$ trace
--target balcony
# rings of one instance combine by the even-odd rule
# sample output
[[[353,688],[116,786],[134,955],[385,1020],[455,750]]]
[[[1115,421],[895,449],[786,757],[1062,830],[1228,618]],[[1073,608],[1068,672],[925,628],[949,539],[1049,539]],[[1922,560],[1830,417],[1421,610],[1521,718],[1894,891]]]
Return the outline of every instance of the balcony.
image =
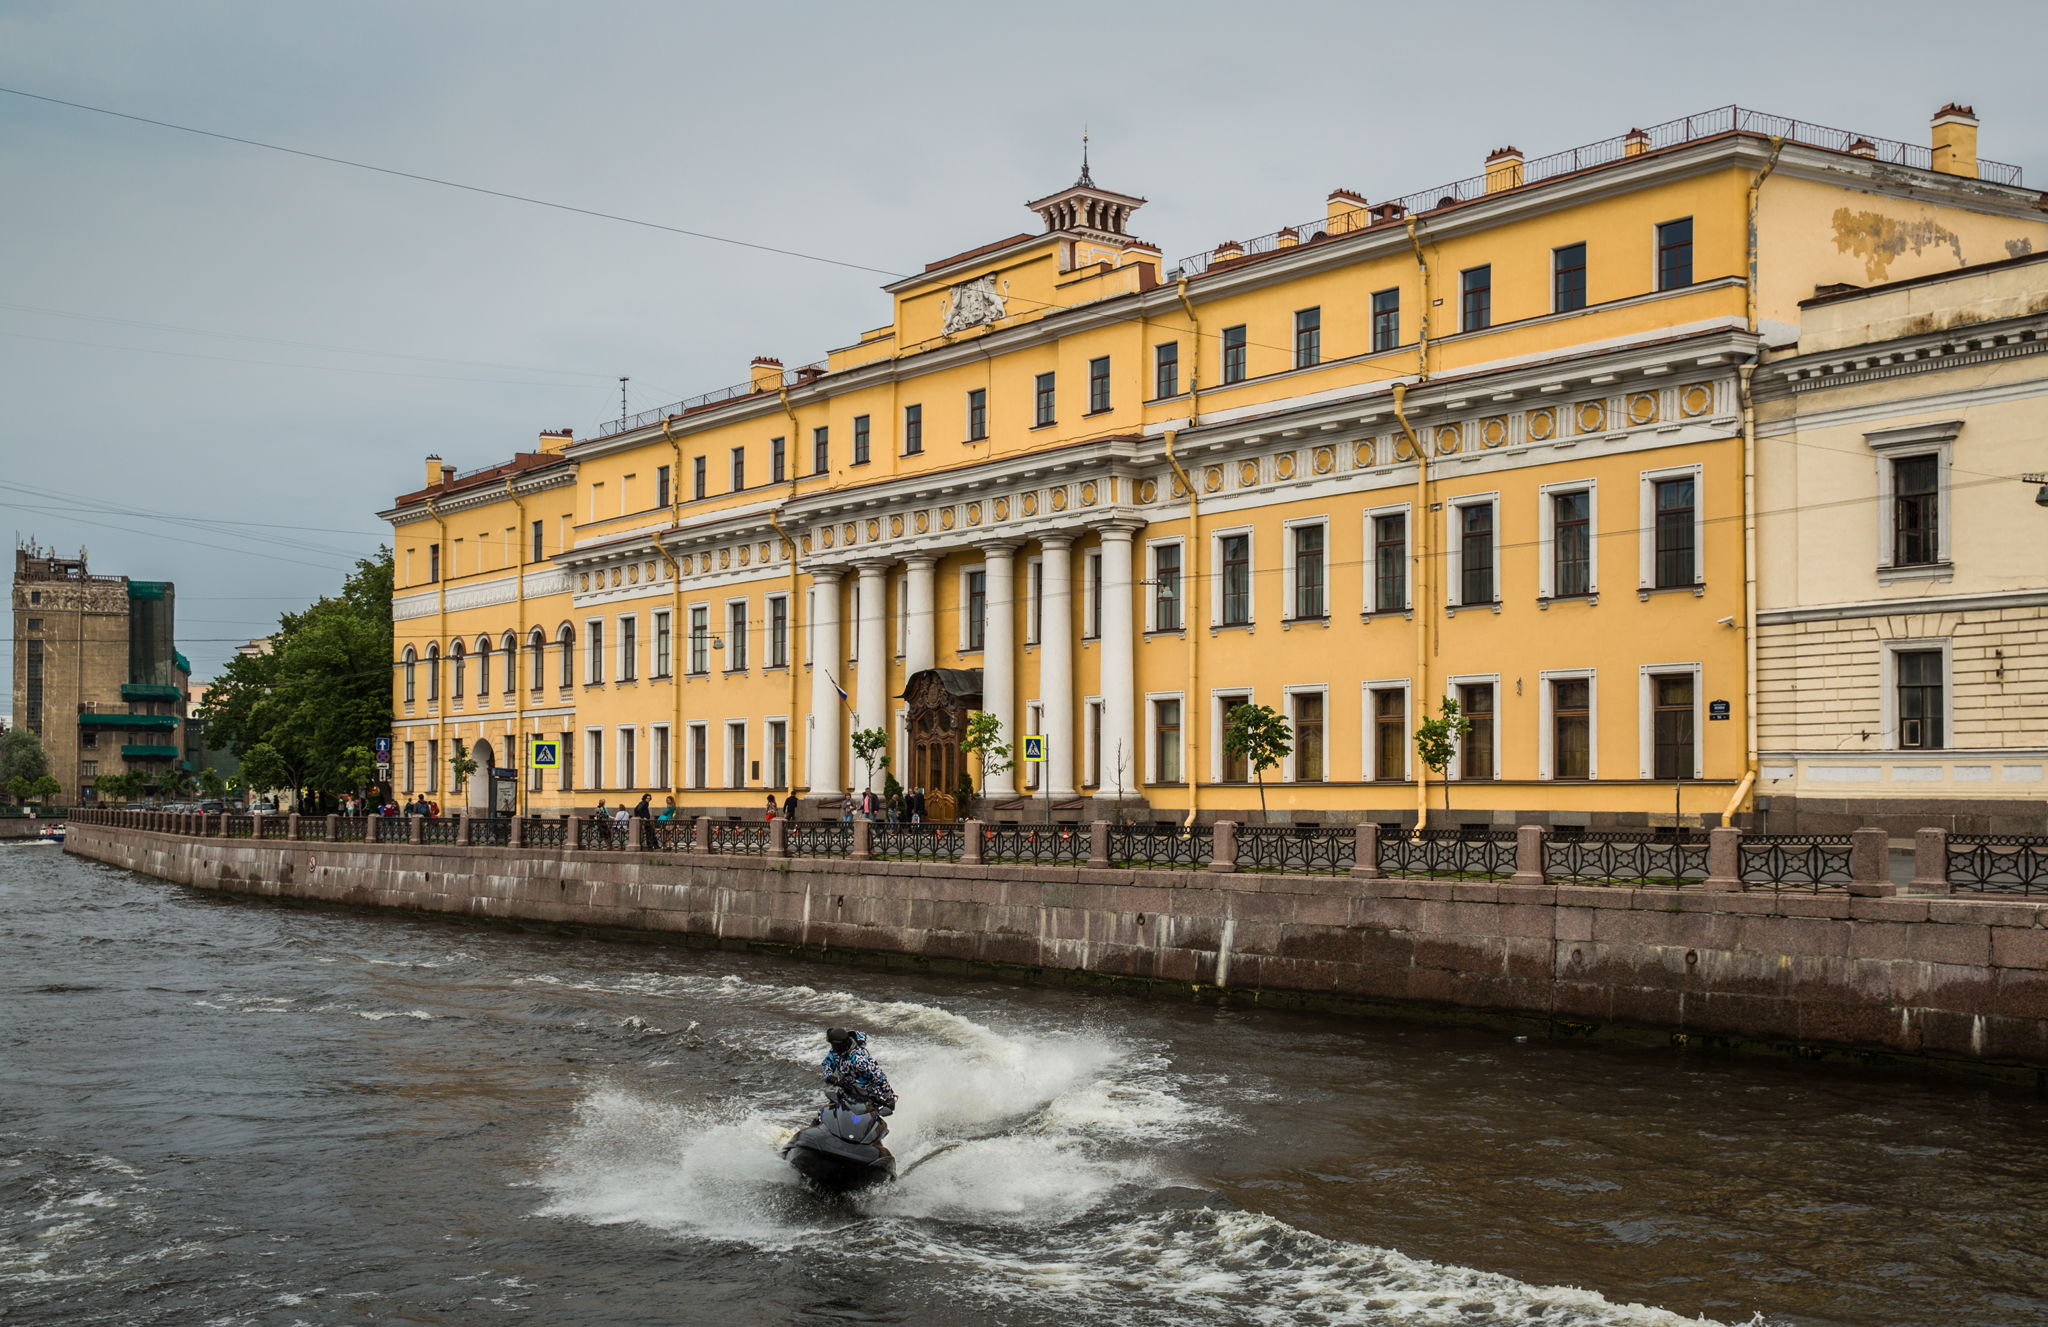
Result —
[[[177,716],[169,715],[92,712],[81,712],[78,717],[78,726],[93,728],[123,728],[127,729],[167,731],[175,730],[179,722]]]
[[[180,690],[176,686],[163,684],[128,683],[121,686],[121,696],[123,700],[134,701],[177,701],[180,697]]]
[[[134,744],[124,744],[120,750],[124,759],[175,759],[181,756],[181,749],[174,745]]]

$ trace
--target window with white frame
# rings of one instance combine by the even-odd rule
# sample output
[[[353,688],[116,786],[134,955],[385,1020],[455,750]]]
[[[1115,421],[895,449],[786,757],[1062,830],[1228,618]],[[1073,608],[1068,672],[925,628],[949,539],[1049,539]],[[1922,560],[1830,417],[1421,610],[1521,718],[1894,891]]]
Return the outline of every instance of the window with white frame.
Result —
[[[709,787],[708,748],[708,725],[703,722],[692,722],[687,728],[688,786],[693,789],[704,789]]]
[[[748,600],[734,599],[727,602],[726,609],[725,662],[727,672],[745,671],[749,666],[749,647]]]
[[[1885,641],[1882,660],[1883,730],[1888,748],[1904,751],[1931,751],[1949,747],[1952,729],[1951,642],[1945,638]]]
[[[767,615],[767,668],[785,668],[789,661],[788,652],[789,630],[788,595],[770,595],[766,601]]]
[[[1025,706],[1025,734],[1043,734],[1044,707],[1041,701],[1029,701]],[[1026,789],[1035,791],[1042,787],[1043,761],[1020,761]]]
[[[818,589],[814,586],[806,591],[803,628],[804,650],[804,662],[807,667],[814,663],[818,597]]]
[[[1366,721],[1363,770],[1367,780],[1402,781],[1411,778],[1412,745],[1409,740],[1409,682],[1402,679],[1370,681],[1363,684],[1364,710]]]
[[[790,786],[788,770],[789,757],[788,722],[786,718],[774,718],[767,721],[768,761],[769,787],[786,788]]]
[[[1545,670],[1539,673],[1539,777],[1549,780],[1586,781],[1598,778],[1597,671],[1587,670]]]
[[[1327,754],[1327,686],[1289,687],[1285,692],[1286,715],[1293,733],[1290,754],[1285,758],[1284,777],[1289,781],[1306,783],[1326,781],[1329,777]]]
[[[1328,521],[1319,518],[1287,523],[1283,535],[1285,616],[1290,619],[1321,620],[1328,616]]]
[[[1461,716],[1470,721],[1471,726],[1459,741],[1451,769],[1452,777],[1462,781],[1490,780],[1500,777],[1499,754],[1500,750],[1498,701],[1500,682],[1499,674],[1487,675],[1455,676],[1445,679],[1450,694],[1458,703]]]
[[[1447,603],[1453,607],[1477,607],[1498,603],[1500,596],[1498,569],[1498,492],[1452,498],[1445,505],[1448,574],[1445,579]]]
[[[593,727],[585,729],[585,768],[589,773],[591,790],[602,790],[605,786],[604,743],[604,731],[600,728]]]
[[[893,600],[894,654],[898,659],[905,657],[907,650],[907,634],[909,615],[908,581],[906,573],[898,573],[894,578]]]
[[[1864,434],[1877,462],[1877,549],[1880,582],[1929,578],[1930,573],[1947,572],[1950,561],[1950,476],[1952,449],[1963,422],[1952,420]]]
[[[1213,537],[1213,553],[1215,560],[1213,623],[1220,626],[1250,626],[1254,615],[1252,533],[1249,529],[1217,532]]]
[[[602,619],[587,619],[586,624],[586,665],[585,686],[600,686],[604,684],[605,674],[604,625]]]
[[[1694,465],[1640,472],[1640,589],[1692,588],[1703,582],[1704,523],[1701,489],[1702,466]]]
[[[1024,644],[1037,645],[1042,639],[1044,590],[1043,563],[1041,558],[1034,557],[1027,560],[1025,568],[1026,582],[1026,613]]]
[[[637,677],[638,634],[638,615],[623,615],[619,618],[618,665],[618,679],[623,682],[635,681]]]
[[[1409,554],[1409,508],[1406,504],[1371,508],[1364,513],[1364,532],[1369,561],[1362,578],[1364,594],[1363,611],[1367,613],[1406,611],[1412,602],[1412,564]]]
[[[1222,689],[1212,692],[1210,735],[1210,776],[1212,781],[1238,783],[1249,782],[1251,774],[1249,762],[1243,754],[1227,751],[1224,739],[1233,717],[1238,710],[1254,703],[1249,690]]]
[[[652,677],[665,678],[671,676],[673,663],[672,616],[669,611],[664,610],[653,613],[654,633],[654,663]]]
[[[1147,765],[1150,784],[1177,784],[1183,781],[1183,743],[1184,705],[1182,692],[1148,695],[1146,704],[1149,717]]]
[[[860,654],[862,607],[862,587],[857,579],[851,585],[849,591],[849,615],[842,627],[842,635],[845,645],[847,661],[854,664],[859,662]]]
[[[1103,698],[1098,696],[1084,697],[1083,706],[1082,787],[1099,788],[1103,785]]]
[[[618,787],[625,791],[639,787],[637,764],[637,728],[621,725],[617,730]]]
[[[709,671],[710,634],[709,623],[709,605],[697,604],[689,607],[688,670],[691,675],[706,675]]]
[[[726,725],[726,787],[734,789],[744,788],[750,782],[748,735],[748,726],[745,720],[729,720]]]
[[[1084,639],[1099,639],[1101,635],[1103,590],[1103,559],[1100,550],[1092,550],[1083,554],[1082,621]]]
[[[673,788],[672,769],[671,728],[666,724],[658,724],[651,727],[651,760],[649,769],[650,787]]]
[[[1593,479],[1546,484],[1539,488],[1539,596],[1545,599],[1579,597],[1597,594],[1597,494]]]
[[[984,648],[987,620],[987,583],[985,567],[979,565],[962,569],[960,587],[961,616],[960,647],[961,651],[978,651]]]
[[[1185,627],[1183,560],[1183,543],[1180,539],[1149,541],[1147,547],[1151,566],[1150,629],[1154,631],[1179,631]]]
[[[1701,716],[1701,667],[1697,662],[1642,666],[1640,673],[1639,705],[1640,775],[1644,779],[1671,781],[1700,778],[1703,747]]]

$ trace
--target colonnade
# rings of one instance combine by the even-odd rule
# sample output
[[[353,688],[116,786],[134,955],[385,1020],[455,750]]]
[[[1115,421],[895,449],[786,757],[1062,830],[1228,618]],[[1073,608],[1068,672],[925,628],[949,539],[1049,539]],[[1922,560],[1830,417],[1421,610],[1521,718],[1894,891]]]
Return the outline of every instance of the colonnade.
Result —
[[[841,766],[850,742],[843,696],[846,641],[839,590],[850,570],[856,577],[858,614],[854,627],[858,661],[853,707],[864,723],[895,733],[890,722],[888,578],[899,562],[903,567],[904,677],[937,667],[937,552],[811,566],[811,728],[807,746],[808,786],[813,797],[842,796]],[[1043,778],[1053,800],[1078,796],[1075,753],[1081,741],[1076,705],[1073,531],[1041,535],[1039,685],[1043,730],[1050,738]],[[1102,704],[1100,746],[1105,767],[1120,756],[1127,764],[1124,786],[1136,786],[1134,543],[1136,522],[1094,526],[1101,539],[1102,595],[1099,643]],[[1013,747],[1022,731],[1017,695],[1018,552],[1030,541],[1013,537],[987,539],[971,546],[982,555],[985,593],[981,709],[996,716]],[[998,800],[1018,795],[1014,765],[988,778],[983,796]]]

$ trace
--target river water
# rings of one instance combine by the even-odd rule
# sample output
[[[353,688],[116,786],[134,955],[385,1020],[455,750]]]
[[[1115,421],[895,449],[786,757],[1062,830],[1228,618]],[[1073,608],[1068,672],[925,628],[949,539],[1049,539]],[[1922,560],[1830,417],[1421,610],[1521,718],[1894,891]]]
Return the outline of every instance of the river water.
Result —
[[[1018,1324],[1548,1324],[2010,1324],[2048,1322],[2048,1105],[2020,1090],[1762,1062],[1533,1042],[1468,1030],[1157,1002],[221,899],[23,845],[0,853],[0,1322],[78,1324]],[[823,1202],[797,1185],[774,1149],[815,1100],[815,1062],[826,1022],[863,1026],[903,1096],[891,1143],[908,1168],[902,1183],[852,1206]]]

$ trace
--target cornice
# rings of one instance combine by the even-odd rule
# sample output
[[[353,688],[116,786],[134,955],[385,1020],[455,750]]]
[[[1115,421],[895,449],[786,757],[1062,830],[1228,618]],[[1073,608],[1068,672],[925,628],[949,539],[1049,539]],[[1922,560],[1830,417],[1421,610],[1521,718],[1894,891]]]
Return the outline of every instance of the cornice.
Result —
[[[436,501],[431,511],[426,500],[378,513],[379,517],[395,526],[433,518],[436,512],[443,515],[506,500],[507,492],[502,484],[482,486],[459,494],[446,501]],[[553,467],[513,481],[513,493],[520,496],[573,484],[576,478],[576,466]]]
[[[1757,374],[1756,396],[1761,401],[1929,372],[1986,364],[2048,351],[2048,313],[2035,313],[1777,360],[1764,365]]]
[[[2048,589],[1895,598],[1758,610],[1758,624],[1770,626],[1867,618],[1991,611],[2048,606]]]

